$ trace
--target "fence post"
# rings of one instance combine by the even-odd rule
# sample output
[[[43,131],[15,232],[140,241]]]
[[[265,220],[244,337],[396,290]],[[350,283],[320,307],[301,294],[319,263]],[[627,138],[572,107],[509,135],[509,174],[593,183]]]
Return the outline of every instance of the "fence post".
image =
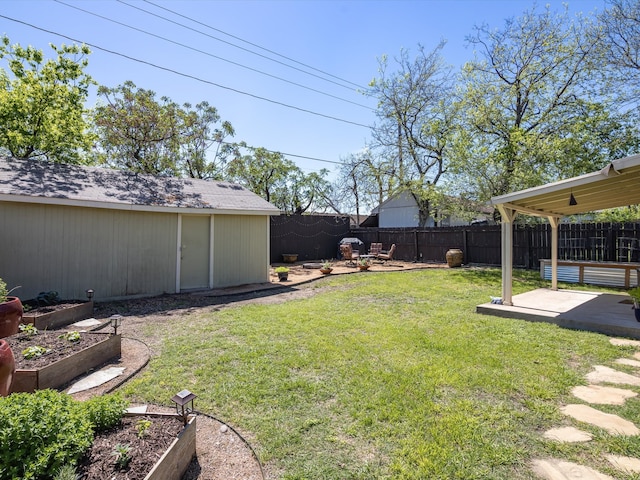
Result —
[[[470,261],[467,249],[467,230],[466,228],[462,230],[462,234],[463,238],[462,237],[463,249],[463,263],[466,264],[470,262]]]

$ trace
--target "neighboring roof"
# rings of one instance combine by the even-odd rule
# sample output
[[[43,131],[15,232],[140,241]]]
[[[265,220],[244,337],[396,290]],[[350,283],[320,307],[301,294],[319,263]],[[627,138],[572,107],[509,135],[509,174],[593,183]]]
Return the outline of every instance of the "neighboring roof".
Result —
[[[640,155],[632,155],[612,162],[601,170],[580,176],[492,198],[491,203],[496,206],[500,205],[513,210],[531,215],[559,217],[624,206],[640,204]],[[575,200],[574,205],[570,205],[571,194]]]
[[[379,225],[379,215],[376,213],[368,216],[364,221],[360,223],[359,227],[378,227]]]
[[[280,215],[280,210],[257,195],[239,185],[225,182],[144,175],[121,170],[53,163],[39,160],[22,160],[0,156],[0,201],[40,203],[101,208],[190,213]]]

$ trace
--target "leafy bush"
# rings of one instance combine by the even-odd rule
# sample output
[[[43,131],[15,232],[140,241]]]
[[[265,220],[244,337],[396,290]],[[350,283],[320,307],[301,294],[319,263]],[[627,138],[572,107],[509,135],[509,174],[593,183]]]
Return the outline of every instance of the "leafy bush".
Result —
[[[40,390],[32,394],[18,393],[0,399],[0,480],[18,479],[31,480],[51,479],[65,465],[74,465],[93,441],[94,433],[97,429],[117,424],[123,413],[123,399],[118,396],[107,396],[99,397],[93,402],[80,402],[63,393],[52,390]],[[116,410],[120,416],[115,418]]]
[[[119,424],[125,410],[127,406],[127,402],[118,393],[113,395],[93,397],[81,404],[85,414],[89,419],[94,428],[94,432],[101,432],[109,429]]]
[[[23,350],[22,353],[23,357],[27,360],[38,358],[50,351],[51,350],[41,346],[30,346]]]
[[[7,300],[8,292],[6,282],[4,282],[0,277],[0,303],[4,302]]]

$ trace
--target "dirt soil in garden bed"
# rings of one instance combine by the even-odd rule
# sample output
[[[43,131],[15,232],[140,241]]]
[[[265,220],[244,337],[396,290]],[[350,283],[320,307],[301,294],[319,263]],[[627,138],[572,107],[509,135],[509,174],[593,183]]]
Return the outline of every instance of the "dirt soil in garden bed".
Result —
[[[169,417],[136,416],[124,418],[120,426],[96,436],[91,447],[81,462],[78,472],[83,480],[143,480],[171,444],[183,427],[183,423],[181,419]],[[116,445],[127,446],[128,450],[127,454],[130,460],[125,467],[121,468],[116,464]],[[149,427],[142,436],[138,434],[138,426],[142,420],[150,422]]]
[[[35,300],[30,300],[22,303],[25,308],[25,314],[30,315],[40,315],[57,311],[66,309],[72,307],[73,307],[86,302],[78,300],[64,300],[59,303],[52,305],[47,305],[39,306]]]
[[[102,341],[107,337],[103,334],[80,333],[80,339],[76,341],[72,341],[59,337],[68,331],[66,330],[51,330],[49,331],[42,331],[35,335],[30,336],[25,333],[19,333],[6,338],[13,351],[17,369],[36,369],[44,367]],[[27,348],[38,346],[46,349],[47,353],[32,359],[26,359],[23,354]]]

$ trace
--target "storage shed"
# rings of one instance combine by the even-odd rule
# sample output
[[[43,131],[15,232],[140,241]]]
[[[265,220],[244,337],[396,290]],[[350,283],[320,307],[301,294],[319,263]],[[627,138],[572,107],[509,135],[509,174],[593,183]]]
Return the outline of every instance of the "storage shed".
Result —
[[[0,275],[10,287],[21,285],[15,293],[24,299],[32,298],[42,291],[56,290],[62,298],[85,298],[86,289],[94,289],[96,300],[119,299],[224,287],[269,281],[269,216],[281,214],[279,209],[241,186],[225,182],[144,175],[118,170],[0,157]]]

